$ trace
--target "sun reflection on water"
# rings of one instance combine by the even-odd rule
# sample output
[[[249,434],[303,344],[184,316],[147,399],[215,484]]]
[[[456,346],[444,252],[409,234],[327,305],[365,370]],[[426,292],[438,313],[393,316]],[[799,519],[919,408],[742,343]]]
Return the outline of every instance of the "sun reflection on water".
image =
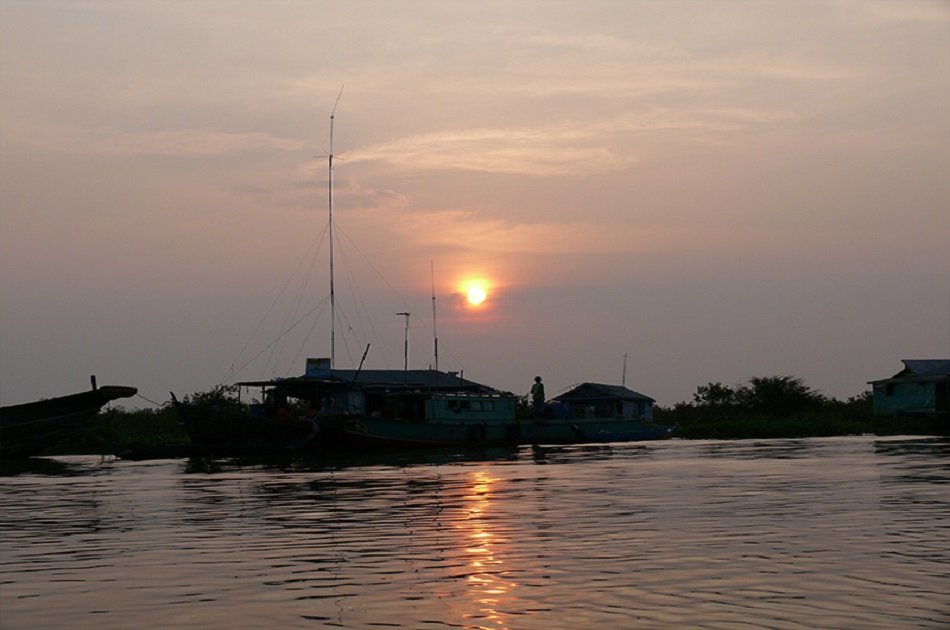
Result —
[[[466,578],[476,611],[465,616],[471,621],[475,621],[480,628],[505,629],[509,627],[502,609],[513,600],[512,592],[518,585],[504,576],[504,562],[501,558],[505,540],[492,528],[496,527],[489,518],[492,502],[492,486],[501,480],[492,477],[485,471],[474,471],[471,475],[471,490],[464,497],[467,518],[454,525],[466,537],[467,545],[465,549],[467,563],[470,571]]]

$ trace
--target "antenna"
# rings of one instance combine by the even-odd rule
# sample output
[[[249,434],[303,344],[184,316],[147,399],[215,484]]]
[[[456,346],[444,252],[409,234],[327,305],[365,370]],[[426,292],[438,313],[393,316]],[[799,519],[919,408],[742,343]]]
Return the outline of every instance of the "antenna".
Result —
[[[439,371],[438,352],[438,340],[436,320],[436,300],[434,278],[434,261],[430,261],[430,272],[432,287],[432,310],[433,326],[434,348],[434,354],[435,370]]]
[[[343,86],[342,86],[330,115],[330,131],[328,165],[328,223],[329,257],[330,306],[331,313],[330,368],[335,367],[335,321],[336,317],[335,306],[334,259],[333,217],[333,148],[335,111],[342,96]]]
[[[395,314],[405,317],[405,325],[404,348],[404,371],[408,371],[408,346],[409,324],[409,318],[411,314],[410,312],[401,312]]]
[[[623,357],[622,378],[622,383],[621,381],[622,386],[625,386],[626,371],[627,365],[627,359],[628,355],[629,354],[625,353],[621,356]]]

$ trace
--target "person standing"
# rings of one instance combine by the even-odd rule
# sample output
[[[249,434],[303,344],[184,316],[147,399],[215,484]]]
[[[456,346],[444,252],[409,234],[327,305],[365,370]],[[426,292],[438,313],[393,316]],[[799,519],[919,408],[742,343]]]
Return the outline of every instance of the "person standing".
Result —
[[[544,408],[545,400],[545,392],[541,376],[536,376],[534,379],[534,384],[532,385],[530,394],[532,399],[534,415],[540,416]]]

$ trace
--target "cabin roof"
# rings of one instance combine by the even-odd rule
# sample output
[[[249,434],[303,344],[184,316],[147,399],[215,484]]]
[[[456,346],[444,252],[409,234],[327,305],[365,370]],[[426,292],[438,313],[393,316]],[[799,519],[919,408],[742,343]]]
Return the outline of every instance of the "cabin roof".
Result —
[[[644,402],[655,402],[655,399],[630,389],[622,386],[593,383],[588,382],[576,386],[570,390],[559,395],[554,399],[562,402],[575,401],[589,401],[609,399],[614,400]]]
[[[486,385],[462,378],[458,374],[433,370],[424,370],[332,369],[327,376],[317,377],[303,376],[261,381],[249,381],[236,383],[240,386],[284,386],[305,385],[318,382],[337,384],[355,383],[367,388],[388,388],[392,387],[430,389],[457,390],[492,392],[497,390]]]
[[[940,380],[950,376],[950,359],[906,359],[902,360],[904,367],[901,371],[889,378],[870,381],[870,385],[895,381],[932,380]]]

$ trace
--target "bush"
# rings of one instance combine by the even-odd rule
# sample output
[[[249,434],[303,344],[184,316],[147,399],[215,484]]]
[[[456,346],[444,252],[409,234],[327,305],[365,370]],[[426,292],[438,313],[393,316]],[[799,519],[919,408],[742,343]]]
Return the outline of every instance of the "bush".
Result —
[[[190,440],[180,424],[179,416],[172,406],[166,405],[158,409],[127,410],[120,406],[101,411],[85,428],[60,442],[48,450],[48,454],[114,454],[134,445],[143,445],[163,447],[184,446],[190,444]]]

